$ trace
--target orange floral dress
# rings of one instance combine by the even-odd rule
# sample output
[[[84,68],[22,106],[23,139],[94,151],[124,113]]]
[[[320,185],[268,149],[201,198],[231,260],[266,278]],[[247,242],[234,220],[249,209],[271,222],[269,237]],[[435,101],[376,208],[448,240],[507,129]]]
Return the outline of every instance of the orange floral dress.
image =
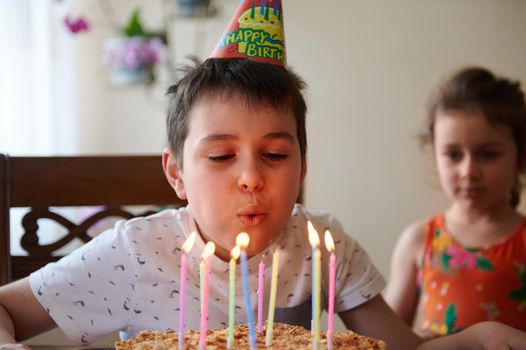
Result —
[[[526,331],[526,220],[521,223],[509,237],[502,242],[486,248],[467,248],[457,243],[446,228],[443,214],[439,214],[429,221],[426,235],[423,260],[418,271],[418,285],[420,290],[415,323],[416,329],[441,335],[455,333],[475,323],[488,320],[498,321]]]

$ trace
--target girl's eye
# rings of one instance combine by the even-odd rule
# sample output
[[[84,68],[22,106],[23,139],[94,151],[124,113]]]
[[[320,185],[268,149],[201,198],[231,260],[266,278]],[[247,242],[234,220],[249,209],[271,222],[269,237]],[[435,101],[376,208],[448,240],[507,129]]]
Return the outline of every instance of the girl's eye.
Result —
[[[483,151],[480,153],[480,157],[485,160],[488,160],[496,158],[498,156],[498,152],[491,150],[486,150],[488,151]]]
[[[208,159],[214,162],[223,162],[233,158],[235,156],[232,154],[224,154],[226,155],[208,156]]]
[[[447,151],[445,154],[447,158],[453,161],[456,161],[461,159],[462,157],[462,153],[459,151]]]
[[[285,159],[289,156],[287,154],[277,153],[264,153],[264,156],[272,160],[280,160]]]

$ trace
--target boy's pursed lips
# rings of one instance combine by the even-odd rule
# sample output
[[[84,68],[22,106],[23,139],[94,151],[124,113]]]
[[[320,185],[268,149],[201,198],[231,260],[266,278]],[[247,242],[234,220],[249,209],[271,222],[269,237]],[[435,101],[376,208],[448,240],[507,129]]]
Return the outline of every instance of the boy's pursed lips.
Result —
[[[257,206],[251,206],[240,210],[237,214],[243,224],[247,226],[254,226],[258,225],[262,223],[266,220],[267,214],[261,207]]]

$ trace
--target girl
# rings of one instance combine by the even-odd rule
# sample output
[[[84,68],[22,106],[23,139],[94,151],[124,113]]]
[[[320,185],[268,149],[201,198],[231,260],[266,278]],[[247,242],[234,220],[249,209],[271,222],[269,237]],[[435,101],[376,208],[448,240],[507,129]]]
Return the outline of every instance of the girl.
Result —
[[[390,282],[386,294],[387,303],[421,336],[431,337],[459,332],[472,324],[487,320],[498,321],[526,331],[526,220],[517,210],[521,187],[520,176],[524,171],[526,162],[526,111],[524,95],[519,83],[497,77],[485,68],[469,67],[455,74],[442,86],[432,100],[429,109],[426,132],[421,139],[432,147],[442,188],[451,201],[451,205],[444,212],[410,225],[402,234],[395,248],[392,261]]]

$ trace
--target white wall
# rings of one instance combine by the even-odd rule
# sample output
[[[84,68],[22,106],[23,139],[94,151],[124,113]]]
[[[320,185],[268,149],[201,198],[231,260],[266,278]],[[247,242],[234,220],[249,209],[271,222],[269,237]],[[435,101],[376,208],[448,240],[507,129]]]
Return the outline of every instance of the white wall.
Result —
[[[362,243],[382,272],[387,276],[391,251],[398,234],[409,222],[442,209],[446,203],[438,188],[438,182],[428,157],[420,151],[416,137],[422,125],[425,101],[430,90],[444,74],[465,64],[481,64],[526,82],[526,47],[522,44],[526,30],[526,1],[460,0],[438,1],[402,0],[392,1],[330,1],[321,6],[319,0],[286,1],[285,17],[289,63],[309,82],[309,169],[306,191],[307,205],[314,209],[326,209],[334,213],[348,230]]]
[[[313,209],[325,209],[335,214],[352,235],[364,245],[382,272],[387,276],[391,250],[398,234],[409,222],[442,209],[446,202],[440,193],[431,162],[418,148],[416,137],[423,119],[425,100],[431,88],[447,73],[465,64],[484,64],[499,73],[515,77],[526,83],[526,47],[523,42],[526,31],[526,2],[522,0],[451,0],[433,1],[411,0],[382,1],[360,0],[335,0],[323,2],[312,0],[285,0],[285,26],[289,65],[305,78],[309,86],[307,93],[308,105],[309,169],[306,186],[306,205]],[[141,86],[121,89],[110,86],[100,63],[100,41],[109,34],[94,31],[77,43],[83,59],[79,62],[80,118],[80,148],[82,153],[151,153],[160,151],[165,142],[164,125],[163,85],[156,87],[150,97]],[[175,45],[172,54],[179,63],[186,54],[193,53],[206,57],[220,36],[240,0],[217,0],[223,7],[223,13],[216,18],[195,20],[175,18],[171,26]],[[113,1],[120,17],[124,19],[135,4],[141,4],[147,23],[160,22],[159,1],[120,1]],[[92,9],[96,3],[90,2],[87,6]]]

